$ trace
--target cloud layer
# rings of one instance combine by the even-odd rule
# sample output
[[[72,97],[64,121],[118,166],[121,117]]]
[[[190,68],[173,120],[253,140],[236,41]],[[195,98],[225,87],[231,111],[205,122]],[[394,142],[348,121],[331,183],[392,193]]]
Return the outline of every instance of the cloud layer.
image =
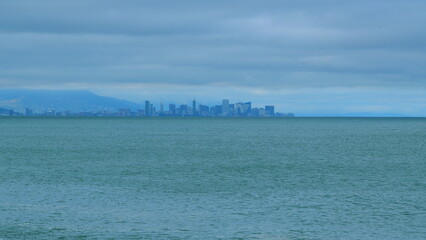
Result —
[[[267,0],[263,1],[241,0],[193,1],[143,1],[81,0],[65,1],[51,0],[31,1],[0,1],[0,88],[86,88],[99,89],[131,86],[142,89],[147,85],[158,85],[157,91],[168,86],[205,87],[260,90],[268,94],[286,89],[363,88],[393,89],[408,88],[426,90],[426,33],[424,29],[426,2],[418,0],[406,1],[392,0],[380,1],[313,1],[303,0],[299,1]]]

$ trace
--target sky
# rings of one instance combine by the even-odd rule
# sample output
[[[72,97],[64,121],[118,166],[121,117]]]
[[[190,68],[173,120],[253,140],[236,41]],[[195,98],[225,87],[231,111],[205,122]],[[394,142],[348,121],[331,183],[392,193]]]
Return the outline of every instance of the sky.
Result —
[[[197,0],[174,1],[112,0],[0,0],[0,88],[51,89],[87,89],[99,94],[138,102],[142,101],[188,103],[193,99],[206,104],[220,104],[222,98],[232,101],[252,101],[254,107],[272,103],[280,112],[291,112],[301,115],[332,115],[362,113],[387,114],[400,114],[406,116],[426,116],[426,13],[426,1],[422,0],[361,0],[355,1],[335,0],[257,0],[217,0],[213,1]]]

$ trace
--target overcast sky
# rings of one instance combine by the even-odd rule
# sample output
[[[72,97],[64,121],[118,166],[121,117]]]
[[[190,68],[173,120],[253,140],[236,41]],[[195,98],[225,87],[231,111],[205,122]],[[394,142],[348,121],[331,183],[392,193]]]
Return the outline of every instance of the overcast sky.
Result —
[[[36,1],[0,0],[0,88],[77,89],[89,89],[99,94],[117,97],[140,102],[146,99],[166,102],[188,103],[194,98],[207,104],[218,103],[223,97],[235,101],[252,101],[254,106],[265,104],[275,104],[279,111],[307,114],[368,112],[375,113],[396,113],[414,116],[426,116],[426,0],[399,1],[394,0],[322,1],[248,0],[184,1],[68,0]]]

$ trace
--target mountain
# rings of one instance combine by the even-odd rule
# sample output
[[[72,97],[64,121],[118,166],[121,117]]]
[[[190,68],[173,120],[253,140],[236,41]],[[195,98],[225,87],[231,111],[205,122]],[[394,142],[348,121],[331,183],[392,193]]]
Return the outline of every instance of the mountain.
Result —
[[[17,89],[0,89],[0,108],[14,109],[15,111],[24,112],[25,108],[29,108],[38,111],[54,110],[59,111],[66,111],[79,112],[88,111],[115,110],[121,108],[129,108],[133,110],[144,108],[141,104],[131,102],[110,97],[99,96],[89,91],[81,90],[39,90]]]

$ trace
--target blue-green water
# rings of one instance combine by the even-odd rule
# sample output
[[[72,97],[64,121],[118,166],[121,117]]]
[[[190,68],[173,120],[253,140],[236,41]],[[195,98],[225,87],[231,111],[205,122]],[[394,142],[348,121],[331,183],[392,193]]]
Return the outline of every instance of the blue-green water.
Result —
[[[426,119],[315,118],[271,119],[170,118],[138,119],[134,118],[0,118],[0,239],[426,239]]]

